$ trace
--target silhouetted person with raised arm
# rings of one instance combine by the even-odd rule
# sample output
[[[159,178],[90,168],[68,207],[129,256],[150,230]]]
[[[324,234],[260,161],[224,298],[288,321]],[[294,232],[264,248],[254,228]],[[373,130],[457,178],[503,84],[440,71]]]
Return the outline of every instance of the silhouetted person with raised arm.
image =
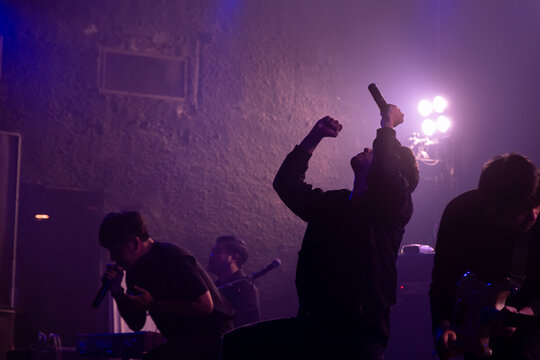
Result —
[[[326,137],[337,137],[342,128],[338,121],[328,116],[320,119],[300,144],[286,157],[274,180],[274,188],[288,208],[308,224],[299,254],[296,276],[296,285],[300,306],[298,316],[301,337],[299,350],[294,350],[300,358],[371,359],[383,359],[389,335],[389,323],[390,307],[396,302],[396,286],[397,272],[395,263],[405,227],[414,211],[410,195],[419,182],[418,167],[412,151],[398,142],[394,128],[403,122],[404,116],[396,106],[391,105],[382,114],[381,126],[373,143],[373,150],[367,148],[349,160],[354,173],[353,190],[323,191],[304,182],[309,160],[321,140]]]
[[[139,331],[145,325],[147,311],[159,330],[167,340],[166,344],[151,351],[146,355],[146,359],[204,359],[213,360],[219,358],[221,335],[232,328],[232,309],[223,298],[206,272],[191,254],[175,245],[156,241],[150,238],[144,222],[139,213],[131,211],[119,213],[109,213],[102,221],[99,232],[99,244],[108,249],[114,264],[108,266],[102,280],[112,280],[110,291],[116,303],[121,316],[132,330]],[[125,272],[127,291],[122,287],[121,282]]]

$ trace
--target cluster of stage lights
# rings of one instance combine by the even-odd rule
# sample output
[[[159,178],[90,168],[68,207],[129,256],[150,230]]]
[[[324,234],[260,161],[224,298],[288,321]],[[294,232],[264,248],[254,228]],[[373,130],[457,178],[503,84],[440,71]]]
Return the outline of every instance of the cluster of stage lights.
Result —
[[[445,134],[450,129],[451,123],[450,119],[443,114],[448,105],[448,101],[441,96],[437,96],[431,101],[424,99],[419,102],[418,107],[419,113],[425,118],[422,124],[422,132],[427,136],[432,136],[437,131]],[[436,120],[432,119],[436,116]]]

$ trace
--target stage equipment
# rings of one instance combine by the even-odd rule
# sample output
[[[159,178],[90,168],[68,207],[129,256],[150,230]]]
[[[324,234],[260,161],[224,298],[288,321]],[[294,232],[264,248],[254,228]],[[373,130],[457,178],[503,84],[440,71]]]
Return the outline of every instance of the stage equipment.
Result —
[[[252,281],[264,275],[270,271],[280,266],[281,264],[281,260],[277,258],[264,268],[257,272],[254,272],[249,275],[233,281],[218,287],[218,289],[222,289],[233,285],[242,281]]]
[[[80,356],[96,358],[140,359],[147,352],[165,343],[165,340],[161,334],[156,332],[135,332],[133,333],[126,333],[82,334],[77,336],[77,352]]]
[[[385,359],[393,360],[398,359],[408,360],[417,359],[430,359],[434,348],[432,337],[429,299],[428,295],[434,255],[434,251],[431,246],[422,244],[411,244],[403,246],[397,260],[398,275],[397,292],[397,303],[392,307],[389,345],[385,355]]]
[[[438,114],[442,114],[448,106],[448,101],[441,96],[436,96],[431,103],[428,99],[421,99],[418,105],[418,110],[421,116],[425,118],[422,123],[422,131],[427,137],[431,136],[435,134],[437,130],[442,133],[446,133],[451,127],[451,122],[449,118],[445,116],[439,116],[435,122],[433,119],[427,117],[434,112]]]

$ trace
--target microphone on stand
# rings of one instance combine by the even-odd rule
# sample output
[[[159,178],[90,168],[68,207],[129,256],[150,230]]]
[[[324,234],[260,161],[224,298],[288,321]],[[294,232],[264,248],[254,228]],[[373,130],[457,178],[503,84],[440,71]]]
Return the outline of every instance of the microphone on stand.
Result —
[[[381,113],[385,112],[388,107],[388,105],[381,93],[377,87],[374,83],[372,83],[368,85],[368,89],[379,108]]]
[[[270,271],[280,266],[281,264],[281,260],[277,258],[276,258],[267,266],[261,270],[260,271],[251,273],[248,277],[248,280],[252,281],[264,275]]]
[[[104,281],[103,280],[102,285],[97,294],[93,302],[92,301],[92,306],[97,309],[100,305],[104,298],[113,280],[112,279],[110,280]]]

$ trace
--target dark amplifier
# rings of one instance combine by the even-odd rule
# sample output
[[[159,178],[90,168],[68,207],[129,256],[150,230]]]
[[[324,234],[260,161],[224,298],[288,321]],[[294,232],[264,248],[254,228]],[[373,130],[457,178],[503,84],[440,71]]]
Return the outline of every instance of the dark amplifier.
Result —
[[[133,359],[141,358],[141,356],[156,347],[165,343],[165,340],[161,334],[156,332],[134,332],[132,333],[114,333],[92,334],[81,334],[77,336],[77,351],[80,356],[99,358],[110,358]]]

